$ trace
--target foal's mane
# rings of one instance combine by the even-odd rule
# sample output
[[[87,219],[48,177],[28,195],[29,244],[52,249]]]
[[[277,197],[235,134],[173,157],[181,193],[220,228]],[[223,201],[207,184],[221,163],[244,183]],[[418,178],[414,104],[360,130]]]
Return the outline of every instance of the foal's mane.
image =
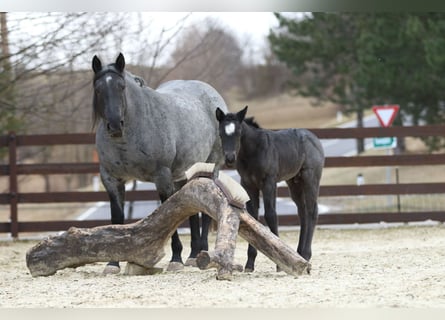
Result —
[[[249,118],[245,118],[244,121],[250,126],[256,128],[261,128],[258,123],[254,120],[254,117],[247,117]]]

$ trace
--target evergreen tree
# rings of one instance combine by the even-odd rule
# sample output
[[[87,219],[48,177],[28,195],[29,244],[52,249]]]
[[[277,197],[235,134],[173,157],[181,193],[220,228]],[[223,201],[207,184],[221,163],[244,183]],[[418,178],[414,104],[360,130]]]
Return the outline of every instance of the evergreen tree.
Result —
[[[401,108],[400,113],[403,117],[408,118],[415,124],[437,124],[445,122],[445,58],[443,52],[445,52],[445,13],[386,13],[369,15],[363,22],[359,45],[360,50],[358,54],[361,66],[360,73],[358,79],[366,89],[365,93],[369,99],[378,104],[387,103],[398,103]],[[424,140],[432,150],[439,148],[444,142],[435,137]],[[401,124],[402,120],[400,116],[395,124]]]
[[[358,126],[360,127],[363,111],[376,104],[399,104],[401,108],[400,114],[405,118],[410,118],[414,124],[423,123],[432,124],[444,122],[445,118],[445,58],[443,54],[445,50],[445,13],[345,13],[314,13],[302,20],[287,18],[280,14],[276,14],[280,26],[279,30],[270,33],[269,38],[273,50],[279,59],[287,65],[297,77],[293,85],[300,94],[334,102],[343,105],[346,112],[357,112]],[[427,141],[431,149],[441,147],[440,141],[436,138]],[[402,125],[402,117],[397,117],[396,124]],[[358,150],[362,151],[360,144]]]
[[[345,113],[355,112],[357,116],[357,123],[358,127],[363,127],[363,111],[369,107],[369,102],[362,93],[363,89],[356,80],[360,68],[357,53],[357,42],[360,32],[358,23],[362,14],[338,13],[313,13],[304,19],[299,20],[285,17],[281,14],[275,14],[279,22],[280,30],[270,32],[269,39],[273,52],[290,68],[295,76],[295,80],[291,85],[299,94],[316,98],[320,101],[330,101],[339,104]],[[357,149],[359,153],[364,151],[363,139],[358,139]]]

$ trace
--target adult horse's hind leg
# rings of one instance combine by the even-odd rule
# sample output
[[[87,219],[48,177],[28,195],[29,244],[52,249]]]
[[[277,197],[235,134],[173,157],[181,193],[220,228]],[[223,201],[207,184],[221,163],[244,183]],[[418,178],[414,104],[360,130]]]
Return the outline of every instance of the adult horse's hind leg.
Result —
[[[319,178],[317,173],[312,169],[304,169],[295,177],[287,181],[291,196],[298,208],[298,213],[300,220],[300,233],[297,251],[302,257],[309,261],[312,255],[311,248],[314,230],[318,219],[318,198]]]

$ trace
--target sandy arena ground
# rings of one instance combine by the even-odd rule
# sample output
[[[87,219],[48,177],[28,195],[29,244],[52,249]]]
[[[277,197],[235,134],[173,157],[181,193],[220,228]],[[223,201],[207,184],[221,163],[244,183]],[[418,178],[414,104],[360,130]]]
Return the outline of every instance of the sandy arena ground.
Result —
[[[46,307],[67,308],[92,307],[153,307],[157,308],[198,307],[259,307],[264,308],[287,307],[414,307],[445,308],[445,227],[442,223],[430,226],[381,227],[376,229],[336,229],[318,228],[314,238],[311,274],[296,278],[281,272],[275,272],[275,264],[262,254],[258,255],[256,269],[254,273],[235,273],[232,281],[219,281],[215,279],[215,270],[204,271],[189,267],[178,273],[165,272],[152,276],[101,275],[105,263],[98,263],[72,269],[64,269],[49,277],[32,278],[25,264],[25,253],[37,240],[0,241],[0,308]],[[241,265],[245,262],[247,243],[239,237],[235,259]],[[298,230],[281,231],[281,238],[296,248]],[[170,248],[166,246],[166,255],[158,266],[165,268],[170,257]],[[181,235],[184,247],[188,249],[189,235]],[[215,234],[211,234],[210,243],[214,243]],[[183,258],[189,251],[184,250]]]

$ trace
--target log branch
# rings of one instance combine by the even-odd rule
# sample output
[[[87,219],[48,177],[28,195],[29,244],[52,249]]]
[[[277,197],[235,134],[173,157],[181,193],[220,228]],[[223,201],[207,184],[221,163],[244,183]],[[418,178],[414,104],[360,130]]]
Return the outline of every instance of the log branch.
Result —
[[[164,248],[173,233],[185,219],[197,212],[205,212],[218,222],[215,250],[211,254],[213,262],[217,262],[217,279],[231,279],[233,268],[233,260],[238,232],[245,239],[268,257],[289,274],[298,275],[303,273],[309,263],[300,256],[265,227],[255,220],[244,210],[230,205],[225,195],[212,179],[206,178],[197,178],[190,181],[181,189],[168,199],[150,215],[135,223],[123,225],[110,225],[84,229],[72,227],[67,231],[59,235],[48,237],[29,250],[26,255],[26,262],[32,276],[46,276],[51,275],[64,268],[81,266],[92,262],[124,261],[149,270],[165,256]]]

